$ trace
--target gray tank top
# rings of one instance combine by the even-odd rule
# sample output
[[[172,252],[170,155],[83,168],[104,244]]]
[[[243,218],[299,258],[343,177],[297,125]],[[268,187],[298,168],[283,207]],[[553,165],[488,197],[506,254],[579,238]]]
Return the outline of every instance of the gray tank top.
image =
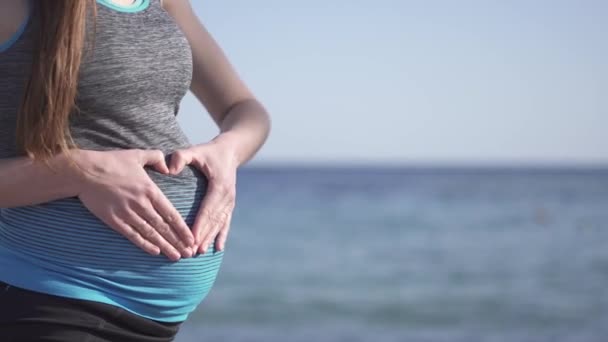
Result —
[[[87,53],[82,63],[76,103],[79,111],[75,109],[71,115],[71,132],[75,141],[80,148],[98,150],[138,148],[162,149],[167,154],[190,143],[178,124],[176,117],[180,102],[190,86],[192,67],[191,51],[188,42],[170,16],[160,7],[159,0],[155,0],[147,10],[134,13],[124,13],[98,5],[98,26],[93,53]],[[15,42],[0,54],[0,158],[17,156],[15,140],[16,115],[31,61],[34,26],[31,22]]]
[[[152,319],[172,322],[185,320],[209,292],[216,278],[225,251],[215,251],[212,243],[208,253],[172,262],[164,256],[150,256],[108,227],[85,208],[78,198],[70,197],[36,205],[13,208],[0,208],[0,281],[31,290],[55,295],[108,303]],[[104,0],[97,0],[98,12],[95,48],[82,63],[76,102],[78,110],[71,112],[70,129],[76,144],[82,149],[105,150],[138,148],[163,150],[170,158],[171,151],[191,145],[175,120],[180,102],[190,85],[192,69],[191,51],[188,42],[174,21],[162,8],[159,0],[142,0],[139,11],[122,12],[102,4]],[[15,129],[18,106],[32,58],[33,37],[36,31],[35,20],[31,18],[9,46],[0,44],[0,158],[18,156],[15,141]],[[148,174],[191,227],[207,188],[207,179],[194,167],[188,165],[180,175],[163,175],[147,167]]]

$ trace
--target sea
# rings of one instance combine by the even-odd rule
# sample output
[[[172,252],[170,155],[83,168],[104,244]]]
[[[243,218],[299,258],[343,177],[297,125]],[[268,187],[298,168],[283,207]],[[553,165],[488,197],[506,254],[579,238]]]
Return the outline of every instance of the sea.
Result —
[[[213,288],[179,332],[176,342],[260,341],[271,342],[329,341],[524,342],[608,341],[608,168],[497,167],[329,166],[252,166],[239,169],[236,206],[222,265]]]

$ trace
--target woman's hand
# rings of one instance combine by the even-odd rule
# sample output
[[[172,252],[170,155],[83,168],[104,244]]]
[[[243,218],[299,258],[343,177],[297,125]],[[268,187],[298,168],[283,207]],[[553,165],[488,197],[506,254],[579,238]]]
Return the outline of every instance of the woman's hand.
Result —
[[[191,231],[180,214],[146,173],[143,166],[150,165],[159,172],[169,174],[162,151],[132,149],[128,150],[98,151],[77,150],[78,156],[77,162],[83,171],[78,197],[91,212],[110,227],[128,239],[137,246],[152,255],[157,255],[161,252],[174,261],[193,255],[194,238]]]
[[[236,200],[236,173],[239,165],[233,150],[229,145],[212,141],[205,144],[195,145],[185,149],[178,150],[172,153],[169,165],[169,169],[172,174],[179,174],[185,166],[191,164],[207,176],[208,181],[207,190],[197,214],[192,230],[195,240],[194,251],[204,254],[212,241],[215,241],[215,249],[219,251],[224,250]]]

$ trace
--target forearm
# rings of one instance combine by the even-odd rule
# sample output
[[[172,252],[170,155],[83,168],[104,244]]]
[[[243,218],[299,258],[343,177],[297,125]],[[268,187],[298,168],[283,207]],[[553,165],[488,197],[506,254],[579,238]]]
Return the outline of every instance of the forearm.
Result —
[[[39,204],[62,198],[77,196],[79,187],[79,178],[77,175],[76,168],[71,165],[67,157],[63,154],[58,154],[50,159],[49,163],[52,169],[44,163],[40,161],[36,161],[29,157],[20,157],[0,159],[0,208],[7,208]],[[74,153],[74,159],[78,155]]]
[[[263,145],[268,137],[271,127],[271,120],[269,115],[263,106],[256,100],[246,100],[239,103],[231,108],[220,124],[220,129],[221,133],[212,140],[215,142],[228,145],[232,149],[239,165],[242,165],[252,158]]]

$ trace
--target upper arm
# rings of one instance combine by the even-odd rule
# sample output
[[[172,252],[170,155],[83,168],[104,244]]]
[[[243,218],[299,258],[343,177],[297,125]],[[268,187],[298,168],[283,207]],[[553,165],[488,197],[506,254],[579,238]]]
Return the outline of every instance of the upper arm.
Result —
[[[221,123],[224,116],[232,106],[239,102],[254,98],[252,93],[240,78],[221,48],[203,25],[194,12],[188,0],[163,0],[163,7],[174,19],[185,35],[191,46],[193,58],[193,73],[191,89],[194,94],[205,107],[216,123]]]

